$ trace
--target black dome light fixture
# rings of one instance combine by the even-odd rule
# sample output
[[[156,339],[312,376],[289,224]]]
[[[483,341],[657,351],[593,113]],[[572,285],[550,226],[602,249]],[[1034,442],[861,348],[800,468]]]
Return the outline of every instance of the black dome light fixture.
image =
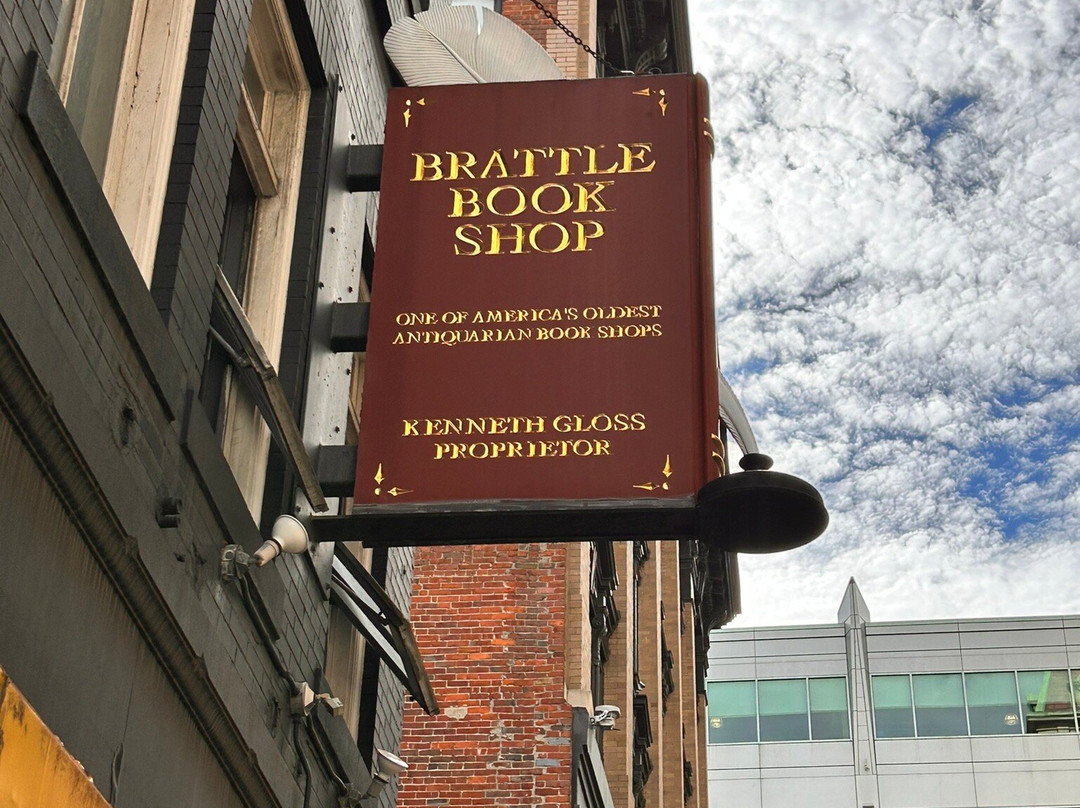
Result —
[[[761,453],[748,453],[739,460],[743,471],[723,476],[709,482],[699,491],[697,499],[699,538],[732,552],[759,554],[786,551],[808,543],[822,534],[828,525],[829,517],[820,493],[809,483],[797,477],[771,470],[772,459]]]
[[[724,376],[718,372],[718,387],[721,419],[744,453],[739,463],[743,471],[721,476],[703,486],[697,494],[698,537],[727,551],[754,554],[779,552],[800,547],[820,536],[828,526],[829,516],[820,493],[809,483],[797,477],[771,470],[773,459],[758,452],[757,443],[742,406]]]
[[[720,551],[757,554],[778,552],[802,546],[821,535],[830,521],[820,493],[810,483],[793,476],[771,470],[772,460],[760,452],[745,413],[726,380],[718,373],[720,419],[743,453],[740,463],[743,470],[708,481],[693,497],[676,500],[587,500],[566,502],[538,500],[483,500],[452,503],[386,504],[355,505],[349,515],[310,517],[307,524],[314,543],[363,540],[368,547],[515,544],[543,541],[654,540],[698,539]]]

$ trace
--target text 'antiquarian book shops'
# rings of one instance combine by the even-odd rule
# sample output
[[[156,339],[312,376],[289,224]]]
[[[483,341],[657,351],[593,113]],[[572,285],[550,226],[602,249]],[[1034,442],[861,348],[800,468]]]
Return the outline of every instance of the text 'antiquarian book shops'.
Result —
[[[716,426],[716,366],[708,212],[708,163],[711,152],[703,81],[692,76],[658,76],[598,80],[405,88],[390,93],[355,494],[357,506],[489,501],[690,499],[717,472],[710,458]]]

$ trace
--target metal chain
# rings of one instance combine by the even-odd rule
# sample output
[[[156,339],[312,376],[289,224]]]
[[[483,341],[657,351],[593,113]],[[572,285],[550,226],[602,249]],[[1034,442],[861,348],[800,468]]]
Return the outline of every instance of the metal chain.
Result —
[[[550,21],[577,45],[589,55],[615,73],[625,75],[634,75],[634,71],[621,69],[617,67],[594,50],[572,31],[538,0],[529,0],[533,5]]]

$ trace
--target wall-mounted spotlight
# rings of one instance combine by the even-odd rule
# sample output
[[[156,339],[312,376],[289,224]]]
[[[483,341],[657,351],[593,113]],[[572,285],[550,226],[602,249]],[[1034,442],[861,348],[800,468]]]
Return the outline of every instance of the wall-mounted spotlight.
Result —
[[[375,753],[375,759],[372,772],[372,782],[360,799],[376,798],[388,784],[392,778],[408,769],[408,764],[399,757],[385,750],[376,748]]]
[[[281,515],[275,520],[270,537],[255,553],[249,554],[243,551],[240,545],[230,544],[223,548],[221,556],[221,574],[224,581],[234,580],[239,577],[241,568],[247,569],[264,566],[282,553],[297,554],[305,552],[309,544],[308,534],[302,523],[291,515]]]

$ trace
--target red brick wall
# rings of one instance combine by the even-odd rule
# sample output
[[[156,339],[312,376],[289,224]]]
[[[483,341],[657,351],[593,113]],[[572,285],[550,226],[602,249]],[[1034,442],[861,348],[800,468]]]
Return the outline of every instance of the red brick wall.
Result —
[[[514,22],[529,33],[534,39],[543,46],[547,46],[546,33],[553,26],[530,0],[504,0],[502,14]],[[559,6],[557,0],[542,0],[546,8],[558,18]]]
[[[411,621],[443,713],[429,717],[413,704],[407,704],[400,752],[410,767],[399,783],[398,808],[448,808],[565,806],[569,804],[571,707],[564,698],[564,632],[566,593],[565,553],[559,544],[494,547],[428,548],[416,550]]]
[[[540,45],[544,47],[559,66],[565,78],[586,78],[595,76],[595,66],[591,58],[561,31],[556,28],[530,0],[503,0],[503,14],[529,33]],[[542,0],[549,11],[585,42],[591,45],[595,45],[595,16],[593,4],[587,0]]]

